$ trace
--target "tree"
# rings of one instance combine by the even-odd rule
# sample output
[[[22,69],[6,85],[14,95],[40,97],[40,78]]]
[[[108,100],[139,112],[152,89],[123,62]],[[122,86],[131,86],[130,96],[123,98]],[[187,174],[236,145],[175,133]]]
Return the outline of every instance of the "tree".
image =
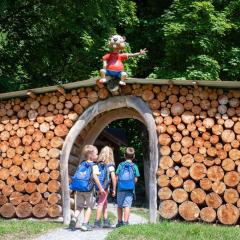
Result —
[[[218,80],[227,77],[228,80],[235,80],[239,79],[238,71],[239,67],[239,42],[236,40],[232,41],[235,34],[239,35],[239,22],[234,16],[239,6],[239,1],[214,1],[210,0],[202,1],[174,0],[170,7],[165,12],[162,16],[162,20],[163,26],[162,31],[164,42],[164,49],[165,53],[164,58],[155,69],[155,71],[149,76],[156,77],[162,77],[190,79],[211,80]],[[231,69],[226,67],[231,65]]]
[[[126,50],[135,52],[142,48],[146,47],[149,51],[146,58],[132,58],[125,63],[126,69],[130,76],[144,77],[213,80],[239,80],[240,72],[240,18],[239,14],[240,4],[239,0],[167,0],[163,1],[151,0],[115,0],[111,1],[99,0],[47,0],[43,1],[37,0],[2,0],[0,4],[0,91],[3,92],[71,82],[86,79],[97,74],[101,67],[101,57],[108,51],[107,42],[109,36],[115,32],[126,36],[129,43]]]
[[[126,0],[115,0],[111,1],[97,0],[84,0],[80,1],[64,0],[43,1],[37,0],[32,1],[28,0],[17,0],[13,1],[5,0],[1,2],[0,8],[2,13],[0,20],[0,59],[1,63],[0,70],[0,79],[2,91],[11,90],[16,90],[63,83],[89,78],[94,70],[98,70],[101,65],[101,58],[106,50],[106,42],[109,36],[118,30],[121,33],[126,28],[132,27],[138,20],[135,14],[136,8],[135,4]]]

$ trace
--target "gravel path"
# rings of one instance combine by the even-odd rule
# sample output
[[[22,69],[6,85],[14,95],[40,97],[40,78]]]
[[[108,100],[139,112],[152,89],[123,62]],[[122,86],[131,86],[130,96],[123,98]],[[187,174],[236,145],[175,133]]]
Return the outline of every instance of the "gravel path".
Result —
[[[106,239],[108,233],[114,229],[99,229],[87,232],[83,232],[79,230],[74,231],[70,231],[70,230],[65,228],[63,229],[58,229],[38,237],[33,240],[80,240],[78,239],[85,240],[94,240],[99,239],[97,240],[102,240]],[[140,224],[147,223],[147,220],[144,218],[135,214],[131,213],[129,222],[131,223],[129,224]],[[108,205],[108,210],[117,215],[117,206],[114,206],[111,204]]]

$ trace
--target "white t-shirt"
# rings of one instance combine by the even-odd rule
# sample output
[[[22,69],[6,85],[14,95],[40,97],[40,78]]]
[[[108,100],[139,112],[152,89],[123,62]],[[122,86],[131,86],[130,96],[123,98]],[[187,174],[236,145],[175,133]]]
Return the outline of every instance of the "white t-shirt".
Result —
[[[92,168],[93,174],[98,175],[100,175],[99,169],[97,165],[96,164],[92,166]]]
[[[108,167],[108,170],[111,174],[111,172],[115,172],[115,167],[111,165],[111,166]]]

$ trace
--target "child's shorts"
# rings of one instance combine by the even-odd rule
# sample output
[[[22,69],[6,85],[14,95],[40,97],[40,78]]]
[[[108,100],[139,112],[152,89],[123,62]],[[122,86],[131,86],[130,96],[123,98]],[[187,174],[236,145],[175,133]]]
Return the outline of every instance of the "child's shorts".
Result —
[[[85,208],[90,208],[92,209],[94,207],[95,203],[95,198],[93,192],[93,191],[89,192],[77,192],[77,206],[78,208],[82,208],[87,207]]]
[[[117,192],[117,204],[119,208],[123,208],[127,207],[131,208],[133,201],[134,195],[132,191],[120,191],[122,192]]]
[[[102,205],[105,206],[103,205],[107,206],[108,202],[108,198],[107,200],[108,196],[108,189],[107,191],[106,189],[104,194],[100,194],[100,192],[98,192],[98,205]]]
[[[121,78],[121,75],[122,71],[117,71],[105,70],[105,74],[112,77],[115,77],[119,79]]]

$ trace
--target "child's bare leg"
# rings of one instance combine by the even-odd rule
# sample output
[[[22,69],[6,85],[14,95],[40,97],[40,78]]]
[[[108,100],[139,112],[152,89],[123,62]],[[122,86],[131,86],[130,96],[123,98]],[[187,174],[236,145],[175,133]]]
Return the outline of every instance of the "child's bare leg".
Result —
[[[77,218],[79,217],[83,209],[84,208],[80,208],[74,212],[73,216]]]
[[[122,222],[123,214],[123,209],[118,207],[118,222]]]
[[[104,219],[108,219],[108,215],[107,202],[106,202],[103,207],[103,215]]]
[[[86,211],[84,216],[84,220],[83,223],[86,224],[88,223],[91,216],[92,210],[89,206]]]
[[[98,222],[101,218],[103,209],[103,205],[98,205],[96,215],[96,219]]]
[[[130,208],[129,207],[125,207],[124,212],[124,222],[128,222],[129,220],[130,212]]]
[[[121,80],[119,82],[120,85],[126,85],[125,81],[127,77],[127,73],[125,72],[121,72]]]

